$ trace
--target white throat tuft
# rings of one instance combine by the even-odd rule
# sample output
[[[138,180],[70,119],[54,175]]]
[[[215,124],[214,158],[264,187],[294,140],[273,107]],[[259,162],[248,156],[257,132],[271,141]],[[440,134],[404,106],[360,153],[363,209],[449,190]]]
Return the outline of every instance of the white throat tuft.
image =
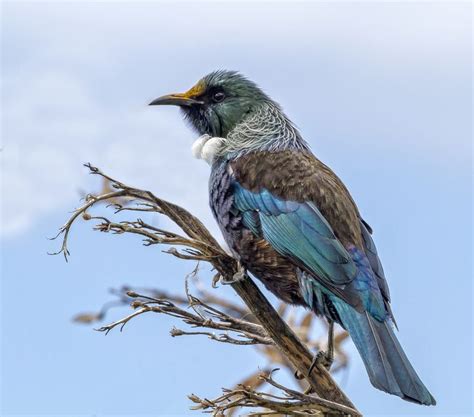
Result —
[[[220,148],[225,141],[224,138],[217,137],[213,137],[207,134],[205,134],[198,138],[193,144],[191,149],[194,157],[198,159],[202,159],[206,161],[211,166],[217,153]]]

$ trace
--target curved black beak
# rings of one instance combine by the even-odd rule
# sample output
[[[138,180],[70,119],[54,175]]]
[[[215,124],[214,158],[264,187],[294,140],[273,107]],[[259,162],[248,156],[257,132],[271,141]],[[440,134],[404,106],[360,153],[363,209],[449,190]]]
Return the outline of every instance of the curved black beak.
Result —
[[[176,94],[165,95],[156,99],[149,103],[149,105],[167,105],[186,106],[190,106],[199,104],[203,104],[203,102],[190,97],[185,93],[178,93]]]

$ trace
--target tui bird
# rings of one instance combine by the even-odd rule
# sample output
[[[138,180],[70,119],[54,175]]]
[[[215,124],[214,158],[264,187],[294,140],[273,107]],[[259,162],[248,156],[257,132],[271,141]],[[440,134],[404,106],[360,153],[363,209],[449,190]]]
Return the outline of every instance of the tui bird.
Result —
[[[247,271],[263,282],[266,288],[287,303],[305,306],[328,320],[331,329],[335,321],[348,331],[362,358],[371,382],[378,389],[419,404],[435,405],[436,401],[415,372],[394,333],[395,322],[390,306],[389,288],[371,235],[373,230],[362,218],[347,188],[331,169],[315,157],[297,129],[278,105],[254,83],[236,71],[220,71],[211,72],[187,92],[162,96],[149,105],[178,105],[193,128],[202,136],[193,146],[194,155],[207,160],[212,167],[209,183],[210,206],[228,245],[242,266],[242,275]],[[316,359],[329,365],[332,359],[331,351],[324,356]]]

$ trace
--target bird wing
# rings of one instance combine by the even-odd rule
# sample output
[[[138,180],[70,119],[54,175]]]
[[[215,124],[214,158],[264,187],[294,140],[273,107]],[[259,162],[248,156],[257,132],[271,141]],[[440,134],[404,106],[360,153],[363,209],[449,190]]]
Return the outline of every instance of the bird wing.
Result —
[[[254,192],[248,190],[237,182],[234,185],[234,204],[237,209],[242,212],[244,225],[258,235],[260,235],[272,245],[277,252],[290,258],[305,269],[310,271],[328,284],[340,286],[352,281],[357,271],[351,256],[336,237],[331,227],[319,210],[312,202],[299,202],[278,198],[266,189]],[[258,212],[258,222],[248,214]]]
[[[352,305],[359,304],[358,296],[345,286],[354,280],[357,273],[357,268],[347,248],[357,247],[363,251],[364,243],[357,209],[347,189],[333,172],[308,152],[281,151],[279,152],[261,152],[243,156],[230,163],[233,179],[234,207],[242,213],[243,224],[257,235],[266,239],[276,251],[288,258],[343,299]]]

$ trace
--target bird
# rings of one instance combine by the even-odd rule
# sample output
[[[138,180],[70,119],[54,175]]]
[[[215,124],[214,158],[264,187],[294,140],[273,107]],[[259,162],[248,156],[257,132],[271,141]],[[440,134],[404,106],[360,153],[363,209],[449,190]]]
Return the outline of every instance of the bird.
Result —
[[[328,345],[331,346],[333,325],[337,323],[347,330],[363,361],[370,381],[374,387],[408,401],[424,405],[435,405],[436,401],[419,377],[404,352],[395,334],[396,322],[392,311],[389,287],[372,236],[373,230],[362,217],[351,194],[338,176],[315,156],[297,128],[286,115],[280,106],[255,83],[237,71],[217,70],[205,76],[186,92],[164,95],[152,101],[150,105],[179,105],[185,119],[200,136],[193,146],[195,156],[206,160],[211,166],[209,181],[209,199],[211,210],[233,255],[238,259],[242,274],[237,279],[248,273],[260,280],[268,290],[286,303],[304,306],[328,321],[330,328]],[[331,348],[312,363],[320,363],[329,367],[332,361]]]

